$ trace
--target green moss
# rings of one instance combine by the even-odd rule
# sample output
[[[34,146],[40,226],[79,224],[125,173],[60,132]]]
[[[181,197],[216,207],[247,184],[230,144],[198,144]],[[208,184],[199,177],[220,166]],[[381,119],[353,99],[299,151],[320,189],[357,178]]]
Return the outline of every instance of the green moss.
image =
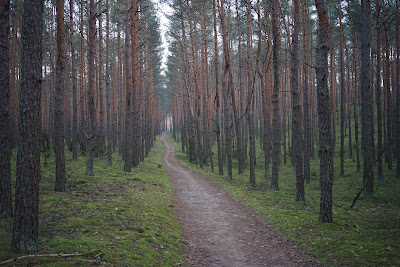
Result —
[[[33,259],[19,262],[23,265],[39,264],[45,266],[97,265],[104,264],[119,266],[173,266],[183,261],[181,254],[183,246],[181,241],[182,235],[178,222],[172,187],[168,176],[163,167],[159,167],[162,157],[163,145],[157,138],[153,150],[142,164],[128,173],[123,172],[123,163],[120,157],[114,153],[112,167],[106,167],[106,160],[102,161],[95,159],[94,166],[95,176],[89,177],[85,175],[85,157],[79,157],[77,161],[72,161],[70,152],[66,152],[66,166],[68,179],[67,184],[68,192],[64,193],[54,192],[55,168],[53,155],[49,158],[47,167],[42,167],[41,171],[42,177],[40,187],[40,234],[39,238],[41,254],[87,252],[92,250],[101,249],[101,255],[91,254],[82,257]],[[0,262],[15,256],[10,250],[12,220],[0,219]],[[15,156],[13,170],[15,178]]]

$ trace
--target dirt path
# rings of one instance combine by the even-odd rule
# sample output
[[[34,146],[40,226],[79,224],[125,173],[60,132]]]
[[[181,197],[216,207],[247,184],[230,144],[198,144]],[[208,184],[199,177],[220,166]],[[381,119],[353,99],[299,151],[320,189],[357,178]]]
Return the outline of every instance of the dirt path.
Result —
[[[188,266],[290,266],[319,266],[318,262],[282,236],[270,225],[261,219],[255,212],[250,210],[201,175],[194,172],[182,166],[175,157],[175,148],[167,139],[164,133],[161,139],[165,147],[163,163],[172,181],[178,206],[178,214],[184,237],[185,245],[185,258]]]

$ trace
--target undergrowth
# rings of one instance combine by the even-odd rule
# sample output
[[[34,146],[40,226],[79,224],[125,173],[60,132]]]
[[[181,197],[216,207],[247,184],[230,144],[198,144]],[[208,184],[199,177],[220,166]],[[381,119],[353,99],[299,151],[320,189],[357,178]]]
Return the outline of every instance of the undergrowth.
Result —
[[[106,160],[95,160],[94,169],[95,177],[85,176],[85,156],[79,156],[77,161],[71,160],[72,156],[70,152],[66,151],[67,187],[67,193],[54,192],[55,168],[53,154],[48,161],[48,166],[41,168],[40,195],[40,230],[39,234],[40,250],[38,254],[81,253],[99,249],[100,251],[80,257],[63,258],[61,257],[37,258],[19,261],[19,265],[64,266],[78,265],[139,266],[174,266],[184,261],[180,255],[182,250],[181,231],[179,227],[171,183],[167,174],[161,165],[163,145],[157,138],[152,151],[147,158],[129,173],[123,171],[123,162],[116,151],[113,155],[113,167],[106,167]],[[11,250],[11,240],[12,220],[0,219],[0,262],[16,256]],[[13,177],[15,180],[15,171],[16,151],[14,151],[13,162]]]
[[[234,159],[233,181],[230,182],[218,175],[217,153],[214,149],[214,157],[215,173],[211,172],[208,164],[202,169],[189,162],[187,156],[182,153],[181,144],[176,142],[169,133],[169,138],[175,145],[177,152],[177,157],[183,165],[200,173],[209,178],[263,216],[265,220],[271,222],[284,235],[311,253],[324,264],[328,265],[363,266],[400,266],[400,179],[395,179],[395,170],[384,169],[385,183],[381,184],[375,183],[374,199],[359,199],[353,209],[349,208],[353,199],[362,186],[362,173],[357,173],[356,163],[354,159],[350,159],[347,150],[345,162],[345,176],[339,177],[340,163],[339,150],[337,145],[335,156],[335,176],[333,184],[333,223],[323,224],[318,222],[320,193],[319,186],[319,160],[317,156],[311,160],[311,183],[305,185],[305,202],[295,202],[295,175],[289,159],[286,165],[281,162],[279,176],[279,191],[271,191],[270,186],[271,178],[264,178],[264,165],[263,154],[257,142],[256,186],[250,186],[248,164],[245,173],[238,175],[237,160]],[[223,169],[226,173],[226,164]],[[336,142],[340,145],[340,139]]]

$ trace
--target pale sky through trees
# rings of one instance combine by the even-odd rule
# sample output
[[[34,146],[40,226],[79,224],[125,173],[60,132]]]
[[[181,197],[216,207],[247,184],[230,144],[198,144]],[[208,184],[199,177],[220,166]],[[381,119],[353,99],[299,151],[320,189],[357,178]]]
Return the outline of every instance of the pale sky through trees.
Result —
[[[162,41],[162,46],[163,50],[162,57],[162,72],[164,73],[166,68],[166,64],[169,53],[168,46],[167,37],[166,37],[169,25],[169,21],[167,17],[168,15],[172,14],[172,10],[168,3],[164,0],[152,0],[156,6],[157,14],[160,24],[161,35]]]

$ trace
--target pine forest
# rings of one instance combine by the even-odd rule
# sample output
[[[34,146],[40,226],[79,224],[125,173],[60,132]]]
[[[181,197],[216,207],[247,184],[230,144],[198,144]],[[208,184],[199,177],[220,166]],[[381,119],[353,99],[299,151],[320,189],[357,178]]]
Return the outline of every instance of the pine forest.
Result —
[[[13,266],[233,266],[398,266],[400,260],[400,0],[42,0],[0,0],[0,265]]]

